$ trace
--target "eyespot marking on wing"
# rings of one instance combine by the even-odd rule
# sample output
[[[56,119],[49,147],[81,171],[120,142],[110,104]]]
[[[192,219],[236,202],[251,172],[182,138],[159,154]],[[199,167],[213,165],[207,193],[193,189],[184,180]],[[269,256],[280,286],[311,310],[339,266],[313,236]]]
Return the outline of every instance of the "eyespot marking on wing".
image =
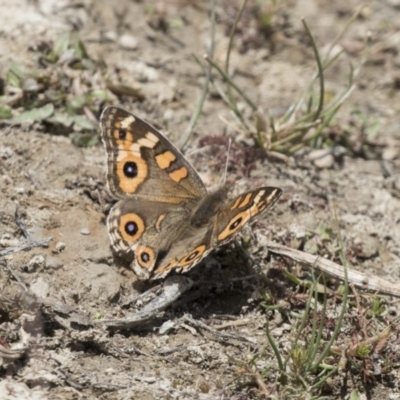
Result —
[[[118,159],[116,163],[116,171],[118,179],[118,184],[121,190],[129,194],[135,193],[140,184],[142,184],[148,175],[148,167],[146,162],[142,158],[138,157],[133,154],[129,152],[120,152],[121,154],[124,153],[125,157]]]
[[[129,213],[123,215],[119,217],[118,229],[122,238],[128,243],[135,242],[141,237],[145,229],[145,224],[142,218],[138,214],[134,213]]]
[[[193,263],[197,263],[202,258],[203,254],[206,250],[206,246],[204,245],[200,245],[191,251],[187,253],[184,257],[182,257],[177,266],[178,267],[184,267],[193,265]]]
[[[224,229],[219,233],[217,237],[218,241],[224,241],[234,234],[250,219],[251,215],[251,209],[249,209],[238,214],[232,218]]]
[[[135,252],[136,261],[140,266],[141,268],[150,269],[154,266],[155,258],[155,254],[153,249],[148,246],[146,246],[138,245]]]

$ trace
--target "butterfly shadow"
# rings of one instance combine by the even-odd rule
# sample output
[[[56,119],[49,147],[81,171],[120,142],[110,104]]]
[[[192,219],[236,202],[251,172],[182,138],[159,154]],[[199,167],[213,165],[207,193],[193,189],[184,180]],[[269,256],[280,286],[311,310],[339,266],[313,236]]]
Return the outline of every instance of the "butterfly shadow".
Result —
[[[151,329],[161,324],[167,320],[178,318],[186,318],[187,313],[199,318],[218,315],[239,315],[244,307],[248,307],[255,292],[260,285],[260,275],[253,260],[240,247],[228,244],[207,257],[199,264],[186,274],[172,275],[161,281],[136,281],[132,283],[132,289],[136,294],[123,303],[122,307],[136,310],[132,314],[120,319],[105,319],[95,322],[112,330]],[[122,261],[118,257],[117,261],[119,265]]]

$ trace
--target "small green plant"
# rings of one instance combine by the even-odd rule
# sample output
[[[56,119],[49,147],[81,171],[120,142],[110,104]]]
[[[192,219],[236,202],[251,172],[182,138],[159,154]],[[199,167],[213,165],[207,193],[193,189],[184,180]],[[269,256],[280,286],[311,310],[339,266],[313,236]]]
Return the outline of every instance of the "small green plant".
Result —
[[[372,318],[381,317],[385,315],[386,315],[387,311],[385,306],[381,301],[379,298],[372,300],[371,308],[367,310],[366,315],[368,318]]]
[[[266,312],[265,334],[268,344],[258,351],[254,351],[246,360],[241,360],[238,365],[246,372],[246,380],[241,380],[241,385],[257,384],[261,391],[276,398],[300,398],[321,399],[326,394],[338,389],[342,384],[343,371],[350,374],[352,380],[358,377],[361,382],[373,383],[377,374],[375,357],[379,356],[382,363],[381,374],[385,374],[392,370],[390,343],[389,337],[399,328],[396,320],[389,323],[387,318],[382,318],[386,311],[381,299],[374,296],[371,302],[368,295],[359,295],[353,285],[349,284],[347,271],[349,267],[345,256],[343,240],[336,229],[328,234],[337,238],[339,248],[338,252],[345,272],[344,282],[334,290],[328,287],[325,280],[314,276],[313,269],[309,278],[299,278],[284,269],[283,274],[296,289],[292,295],[285,294],[283,299],[276,299],[273,290],[267,292],[261,297],[262,305]],[[279,327],[271,328],[271,321],[275,321],[276,312],[285,315],[277,321],[286,320],[291,326],[290,330],[279,334]],[[321,229],[322,237],[326,229]]]
[[[329,96],[325,89],[325,82],[324,75],[327,69],[331,67],[341,54],[340,52],[335,52],[336,45],[343,36],[352,22],[360,14],[361,9],[354,14],[346,26],[333,42],[330,48],[322,59],[319,53],[314,38],[305,21],[303,20],[304,27],[314,52],[317,70],[298,101],[292,104],[284,115],[279,118],[274,118],[263,112],[259,108],[249,97],[245,91],[232,78],[229,73],[230,59],[234,36],[239,21],[247,4],[247,0],[244,0],[232,27],[224,66],[219,65],[213,58],[215,22],[215,1],[211,0],[211,20],[212,24],[211,35],[211,46],[209,54],[204,57],[209,67],[204,66],[198,58],[195,59],[201,67],[206,77],[202,94],[195,112],[181,143],[181,147],[185,146],[195,123],[200,113],[210,82],[214,87],[222,99],[231,110],[237,121],[237,130],[250,133],[259,147],[280,158],[294,154],[305,146],[316,148],[328,148],[334,145],[329,137],[323,134],[327,127],[331,125],[335,116],[355,88],[355,83],[365,61],[364,58],[360,63],[359,67],[355,69],[350,67],[348,79],[342,90],[335,96]],[[270,7],[260,14],[262,24],[269,26],[275,9],[273,1]],[[238,101],[237,96],[252,110],[253,120],[248,121],[238,106]],[[217,72],[225,85],[225,90],[213,75],[213,71]],[[320,88],[315,93],[314,86],[317,81]]]
[[[104,313],[103,313],[99,311],[98,311],[94,313],[94,319],[99,320],[103,319],[104,317]]]
[[[4,94],[0,98],[0,118],[7,119],[16,124],[39,122],[43,124],[46,131],[67,135],[71,134],[73,142],[79,146],[89,146],[94,144],[98,141],[97,128],[97,114],[102,105],[111,101],[115,96],[132,97],[142,100],[143,96],[139,90],[122,81],[116,74],[109,71],[103,62],[91,58],[84,44],[75,31],[56,38],[54,42],[44,42],[37,45],[38,58],[36,66],[28,67],[12,61],[5,76]]]
[[[365,358],[371,355],[371,349],[369,345],[365,343],[362,343],[356,347],[355,356],[358,358]]]

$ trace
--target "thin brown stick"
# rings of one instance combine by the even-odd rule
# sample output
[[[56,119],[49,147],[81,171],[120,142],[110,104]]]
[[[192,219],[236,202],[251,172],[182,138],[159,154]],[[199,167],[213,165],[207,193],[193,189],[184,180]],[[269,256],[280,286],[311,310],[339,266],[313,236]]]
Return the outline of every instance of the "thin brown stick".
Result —
[[[190,315],[185,315],[182,319],[193,325],[206,330],[218,337],[225,339],[232,339],[245,342],[254,343],[254,341],[248,338],[241,336],[226,333],[220,332],[212,328],[206,324],[198,320],[193,319]]]
[[[268,248],[272,253],[288,257],[296,262],[303,263],[316,268],[333,277],[343,280],[345,276],[344,267],[329,260],[297,250],[275,243],[268,243]],[[366,274],[350,269],[347,271],[348,275],[348,281],[358,287],[365,289],[376,291],[381,293],[400,297],[400,285],[394,284],[379,277]]]
[[[52,240],[52,238],[51,237],[40,240],[29,242],[18,246],[8,247],[3,250],[0,251],[0,256],[4,256],[8,254],[14,253],[22,251],[27,251],[37,247],[48,247],[48,242]]]
[[[231,321],[220,325],[214,326],[213,329],[220,330],[235,326],[241,326],[249,324],[250,320],[251,319],[241,319],[239,320]]]

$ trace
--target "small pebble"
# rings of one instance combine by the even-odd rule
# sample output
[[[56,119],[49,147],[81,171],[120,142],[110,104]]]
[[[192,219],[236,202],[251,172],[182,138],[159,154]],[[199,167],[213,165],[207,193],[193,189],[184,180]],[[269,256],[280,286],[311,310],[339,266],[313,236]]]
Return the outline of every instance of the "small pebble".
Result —
[[[89,229],[88,228],[84,228],[79,232],[83,235],[89,235],[90,233]]]
[[[2,179],[2,184],[3,182],[4,186],[12,185],[13,181],[11,177],[5,174],[4,174],[1,179]]]
[[[104,37],[107,41],[114,42],[117,40],[117,35],[115,31],[109,31],[104,33]]]
[[[10,234],[6,233],[4,234],[3,234],[0,240],[0,246],[3,247],[14,247],[19,245],[20,243],[18,239],[11,236]]]
[[[30,291],[36,296],[40,298],[45,298],[48,296],[49,290],[49,285],[43,280],[44,279],[40,277],[35,281],[34,281],[30,287]]]
[[[29,260],[27,268],[27,272],[32,272],[38,270],[36,269],[41,269],[45,267],[45,258],[41,255],[35,255]]]
[[[66,243],[62,242],[57,242],[56,246],[55,247],[58,252],[62,252],[66,247]]]
[[[382,158],[385,160],[391,161],[397,159],[398,159],[400,151],[399,149],[394,147],[390,147],[385,149],[382,154]]]
[[[329,149],[328,150],[324,149],[313,150],[309,155],[309,158],[317,168],[324,169],[328,169],[332,167],[334,163],[334,158]]]
[[[133,50],[137,49],[138,45],[138,41],[136,37],[133,36],[128,34],[125,34],[120,37],[119,42],[120,46],[125,49],[129,50]]]
[[[21,187],[16,187],[15,190],[16,193],[19,194],[23,194],[25,192],[25,188]]]
[[[111,376],[116,374],[116,370],[115,369],[110,367],[110,368],[105,369],[104,371],[105,375],[111,375]]]
[[[167,320],[169,321],[164,322],[160,328],[159,329],[159,333],[162,335],[169,333],[175,326],[175,322],[171,320]]]
[[[0,149],[0,158],[5,159],[5,160],[11,158],[13,156],[14,152],[12,148],[11,147],[1,146]]]

